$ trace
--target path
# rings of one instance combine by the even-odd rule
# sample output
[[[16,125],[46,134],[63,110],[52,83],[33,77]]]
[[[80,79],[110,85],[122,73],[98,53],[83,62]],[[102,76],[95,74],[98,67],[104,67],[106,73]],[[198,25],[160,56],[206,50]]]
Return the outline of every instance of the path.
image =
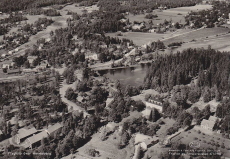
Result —
[[[175,133],[171,135],[166,137],[166,139],[165,139],[163,144],[166,145],[169,143],[170,143],[171,139],[175,137],[181,133],[182,132],[187,130],[188,128],[188,126],[186,127],[182,129],[181,129]]]
[[[83,108],[79,106],[75,103],[71,101],[66,98],[65,99],[65,94],[66,90],[70,87],[74,89],[74,87],[75,83],[71,84],[70,85],[66,84],[66,80],[63,80],[60,86],[60,93],[62,101],[68,105],[68,107],[69,111],[72,106],[73,110],[75,110],[84,111],[84,110]]]

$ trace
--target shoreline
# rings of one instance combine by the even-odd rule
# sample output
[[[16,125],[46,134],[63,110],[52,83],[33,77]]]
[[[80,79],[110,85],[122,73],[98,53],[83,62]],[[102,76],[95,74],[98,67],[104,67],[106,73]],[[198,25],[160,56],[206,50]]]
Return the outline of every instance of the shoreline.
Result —
[[[97,71],[108,70],[112,70],[126,68],[132,68],[137,67],[143,64],[151,64],[152,61],[147,61],[145,62],[141,62],[135,65],[124,66],[118,67],[114,67],[112,68],[111,66],[103,67],[96,68],[92,68],[92,70]]]

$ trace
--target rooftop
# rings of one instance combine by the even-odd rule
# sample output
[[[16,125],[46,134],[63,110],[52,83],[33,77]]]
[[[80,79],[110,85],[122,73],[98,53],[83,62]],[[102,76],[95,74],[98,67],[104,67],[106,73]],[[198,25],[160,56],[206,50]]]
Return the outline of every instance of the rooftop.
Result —
[[[213,129],[213,128],[215,124],[215,122],[213,121],[208,120],[204,119],[203,119],[201,123],[202,126]]]
[[[153,138],[150,136],[146,135],[138,133],[137,133],[135,137],[135,144],[137,144],[143,142],[147,140],[151,140]]]
[[[28,141],[31,143],[29,144],[37,143],[37,142],[42,140],[44,138],[48,137],[48,134],[44,131],[41,132],[33,136],[28,138]]]
[[[37,132],[37,131],[34,127],[30,129],[28,129],[22,128],[18,130],[18,134],[17,134],[20,139],[23,138],[24,138]]]
[[[50,134],[55,131],[61,128],[63,126],[59,123],[54,124],[56,125],[51,126],[46,130],[48,134]]]

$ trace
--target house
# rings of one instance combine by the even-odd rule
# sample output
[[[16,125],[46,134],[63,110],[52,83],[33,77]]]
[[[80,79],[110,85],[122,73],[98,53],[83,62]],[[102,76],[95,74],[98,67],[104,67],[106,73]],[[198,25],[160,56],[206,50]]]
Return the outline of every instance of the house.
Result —
[[[0,129],[0,140],[1,142],[4,138],[3,139],[4,135],[3,133]]]
[[[46,40],[45,38],[45,42],[47,42],[47,43],[51,41],[51,38],[47,38]]]
[[[30,69],[24,69],[21,71],[25,74],[36,74],[38,72],[36,70]]]
[[[114,132],[117,127],[117,124],[113,122],[109,122],[106,126],[106,130],[109,131]]]
[[[146,108],[149,108],[147,107],[152,108],[153,108],[157,109],[161,114],[162,112],[162,105],[161,105],[158,103],[154,103],[146,102],[145,105],[146,103]]]
[[[208,120],[214,122],[216,122],[218,118],[214,116],[210,116]]]
[[[1,69],[2,68],[11,68],[9,67],[14,65],[15,64],[11,61],[5,61],[3,62],[2,63]]]
[[[51,126],[47,129],[44,131],[46,131],[48,135],[53,136],[54,136],[54,133],[61,129],[63,126],[59,123],[54,124],[56,125]]]
[[[202,129],[213,131],[214,127],[216,122],[215,121],[211,121],[209,120],[203,119],[201,123],[201,128],[204,128]]]
[[[19,144],[25,140],[27,138],[31,136],[37,132],[37,131],[34,127],[30,129],[28,129],[22,128],[18,130],[18,134],[15,135],[15,140],[17,144]]]
[[[28,60],[31,65],[33,62],[37,57],[35,56],[28,56],[27,59]]]
[[[153,109],[154,108],[147,107],[146,109],[142,111],[142,116],[146,118],[147,119],[149,119],[149,117],[151,113],[151,112]]]
[[[153,137],[146,135],[138,133],[137,133],[135,137],[135,145],[140,144],[141,148],[145,151],[146,150],[153,145],[159,142],[159,141],[158,137],[153,136]]]
[[[7,70],[7,74],[21,74],[21,72],[20,68],[18,69],[9,69]]]
[[[46,131],[43,131],[26,139],[24,146],[26,148],[31,148],[31,149],[37,146],[40,146],[41,142],[41,141],[43,138],[47,138],[48,136],[48,135]]]
[[[17,48],[14,48],[16,49],[13,51],[17,52],[21,49]]]
[[[91,54],[89,53],[85,55],[85,59],[94,60],[98,60],[98,55],[95,53],[92,54],[91,52]]]

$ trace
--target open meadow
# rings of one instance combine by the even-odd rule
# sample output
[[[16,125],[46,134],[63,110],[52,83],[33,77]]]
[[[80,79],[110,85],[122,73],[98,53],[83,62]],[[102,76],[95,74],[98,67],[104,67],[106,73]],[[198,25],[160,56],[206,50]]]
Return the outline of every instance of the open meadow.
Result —
[[[219,35],[220,36],[228,34],[228,33],[230,30],[229,28],[217,27],[215,28],[209,28],[199,29],[188,32],[185,34],[181,34],[175,35],[175,37],[172,36],[171,38],[167,39],[164,40],[165,45],[167,45],[174,42],[187,42],[201,40],[205,40],[212,39],[210,38],[217,39]]]
[[[197,6],[185,7],[181,7],[164,10],[153,10],[152,14],[157,15],[159,16],[151,21],[155,24],[163,23],[165,19],[166,20],[168,21],[171,20],[176,23],[177,22],[184,23],[185,21],[184,16],[190,12],[193,11],[197,11],[206,9],[210,9],[213,7],[210,5],[195,5]],[[136,15],[130,14],[125,18],[128,18],[130,22],[138,21],[141,22],[143,21],[148,22],[149,20],[150,19],[146,19],[145,16],[147,14],[142,14]]]
[[[221,51],[230,51],[229,40],[230,36],[228,33],[227,35],[214,38],[207,38],[202,40],[198,40],[193,42],[189,42],[184,44],[180,47],[174,50],[174,52],[179,51],[181,51],[187,48],[208,48],[209,44],[211,47],[211,48]]]

